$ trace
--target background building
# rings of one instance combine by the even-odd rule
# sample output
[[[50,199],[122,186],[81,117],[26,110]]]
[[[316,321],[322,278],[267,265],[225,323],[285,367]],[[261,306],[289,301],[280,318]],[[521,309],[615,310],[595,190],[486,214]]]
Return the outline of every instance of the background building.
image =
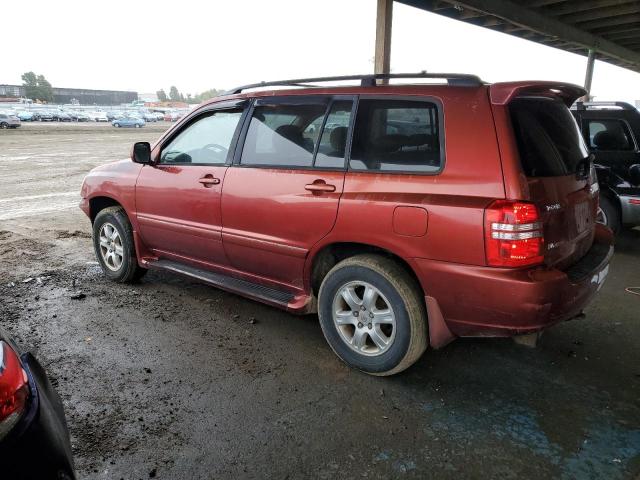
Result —
[[[64,104],[67,103],[78,103],[84,105],[118,105],[124,103],[130,103],[137,100],[138,96],[137,92],[129,91],[93,90],[87,89],[63,88],[53,87],[54,103]],[[17,98],[26,97],[25,87],[17,85],[0,85],[0,97],[6,97]]]

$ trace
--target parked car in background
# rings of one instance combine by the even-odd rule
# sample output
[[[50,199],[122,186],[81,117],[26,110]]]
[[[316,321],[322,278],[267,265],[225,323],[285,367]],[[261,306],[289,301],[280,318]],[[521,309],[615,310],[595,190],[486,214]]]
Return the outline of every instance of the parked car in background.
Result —
[[[56,116],[57,114],[57,120],[61,122],[71,122],[72,120],[72,118],[70,114],[64,111],[57,111]]]
[[[0,113],[0,129],[17,128],[21,126],[21,122],[18,116],[14,114],[10,113]]]
[[[172,111],[168,111],[170,112],[165,112],[164,117],[164,121],[175,122],[180,118],[180,116],[178,112]]]
[[[49,121],[54,121],[54,118],[53,113],[47,110],[42,110],[38,113],[40,121],[46,122]]]
[[[131,127],[140,128],[144,126],[146,122],[142,119],[134,116],[123,116],[115,119],[111,122],[114,127]]]
[[[69,436],[61,400],[48,379],[44,369],[30,353],[21,351],[4,331],[0,329],[0,470],[2,479],[25,480],[74,480],[75,476]]]
[[[437,349],[458,336],[507,336],[536,333],[557,323],[579,317],[604,283],[613,251],[611,230],[596,222],[598,199],[597,180],[578,127],[568,108],[586,90],[573,84],[534,81],[487,84],[474,75],[423,74],[358,76],[359,87],[299,87],[316,79],[249,85],[202,104],[162,135],[153,146],[145,142],[134,143],[131,160],[100,166],[85,177],[81,192],[81,207],[92,222],[95,254],[107,278],[120,282],[136,281],[149,269],[174,272],[296,313],[317,312],[325,338],[336,354],[349,365],[374,375],[392,375],[415,363],[429,345]],[[376,79],[402,79],[403,85],[378,85]],[[434,84],[410,84],[410,79],[430,79]],[[269,86],[289,88],[285,90],[263,90]]]
[[[27,111],[20,111],[15,115],[17,115],[21,122],[28,122],[33,121],[35,120],[33,112]]]
[[[106,115],[108,119],[108,121],[112,121],[116,118],[123,116],[125,114],[121,111],[114,110],[106,112]]]
[[[572,107],[572,112],[579,124],[585,141],[594,158],[600,191],[600,205],[598,220],[617,232],[624,226],[632,227],[640,225],[640,112],[630,104],[623,102],[578,102]]]
[[[105,112],[99,111],[95,111],[97,112],[92,112],[88,113],[88,114],[93,121],[98,122],[108,122],[109,120]]]
[[[157,119],[156,115],[150,112],[144,112],[142,115],[143,120],[145,120],[145,122],[155,122],[158,120]]]
[[[163,121],[164,119],[164,113],[160,112],[153,112],[153,113],[156,117],[157,121]]]
[[[76,121],[81,122],[86,122],[91,120],[89,116],[86,113],[82,112],[77,112],[75,113]]]

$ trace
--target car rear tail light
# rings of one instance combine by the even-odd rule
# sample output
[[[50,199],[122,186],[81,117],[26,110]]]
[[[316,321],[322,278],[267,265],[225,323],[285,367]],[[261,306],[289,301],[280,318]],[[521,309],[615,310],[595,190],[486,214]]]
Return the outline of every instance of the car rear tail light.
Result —
[[[29,395],[28,379],[26,373],[23,369],[17,355],[13,350],[6,342],[0,341],[0,439],[7,435],[20,419],[26,408]]]
[[[517,201],[497,200],[485,209],[485,244],[487,265],[497,267],[519,267],[537,265],[543,262],[543,248],[544,244],[543,227],[539,213],[535,205],[531,203]]]

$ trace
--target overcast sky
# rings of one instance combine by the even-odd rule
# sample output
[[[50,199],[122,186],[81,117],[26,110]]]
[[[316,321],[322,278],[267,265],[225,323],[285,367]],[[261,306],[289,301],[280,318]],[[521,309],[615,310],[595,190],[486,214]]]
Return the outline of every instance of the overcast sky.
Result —
[[[235,85],[284,78],[365,73],[372,71],[375,30],[375,0],[325,0],[321,2],[294,0],[173,1],[163,0],[30,0],[11,3],[11,9],[4,9],[1,37],[5,46],[0,57],[0,83],[21,84],[21,73],[31,70],[44,75],[54,86],[65,87],[133,90],[147,93],[175,85],[184,93],[194,93],[211,88],[229,88]],[[391,65],[394,72],[437,71],[475,73],[487,81],[545,79],[583,83],[587,58],[449,19],[396,3],[394,9]],[[640,98],[640,75],[602,62],[596,62],[592,93],[599,100],[621,99],[631,101]]]

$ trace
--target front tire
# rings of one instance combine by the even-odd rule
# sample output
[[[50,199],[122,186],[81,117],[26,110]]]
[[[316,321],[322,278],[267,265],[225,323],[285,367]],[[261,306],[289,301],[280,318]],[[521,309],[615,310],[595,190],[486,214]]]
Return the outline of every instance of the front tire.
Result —
[[[136,281],[146,274],[147,270],[139,266],[137,260],[131,225],[122,207],[108,207],[98,213],[93,224],[93,240],[96,256],[106,277],[113,281],[124,283],[131,283]]]
[[[425,308],[420,287],[404,268],[391,259],[378,255],[367,254],[351,257],[337,264],[324,279],[318,295],[320,325],[327,341],[337,356],[349,365],[372,375],[385,376],[401,372],[416,362],[427,348],[428,338]]]

